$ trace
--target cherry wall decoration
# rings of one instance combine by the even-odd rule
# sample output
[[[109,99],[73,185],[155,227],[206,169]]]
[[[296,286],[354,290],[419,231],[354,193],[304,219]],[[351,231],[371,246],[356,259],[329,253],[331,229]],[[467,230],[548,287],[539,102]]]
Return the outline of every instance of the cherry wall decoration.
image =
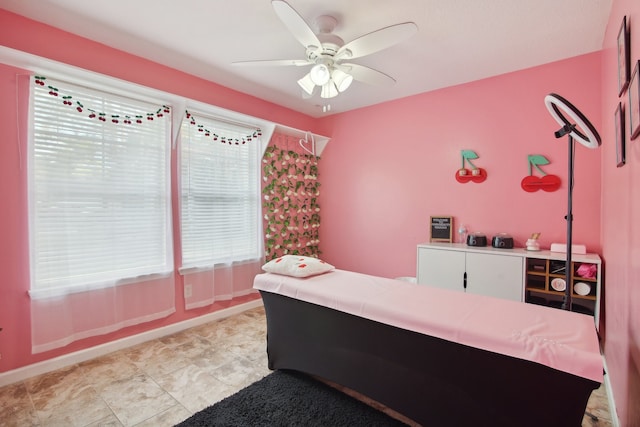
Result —
[[[541,166],[548,165],[550,162],[545,156],[537,154],[527,155],[528,163],[528,175],[521,180],[521,186],[524,191],[529,192],[535,192],[539,190],[547,192],[553,192],[558,190],[561,185],[561,179],[556,175],[548,174],[542,170]],[[455,178],[459,183],[469,183],[467,182],[482,183],[487,179],[487,173],[485,169],[476,166],[472,161],[480,158],[473,150],[461,150],[461,159],[462,163],[461,167],[456,171]],[[542,176],[537,176],[533,174],[533,167],[538,173]]]
[[[561,184],[561,180],[557,175],[547,174],[540,167],[540,165],[545,165],[549,164],[548,159],[541,155],[528,155],[528,169],[529,175],[522,179],[521,184],[522,189],[528,192],[534,192],[540,190],[548,192],[553,192],[559,189]],[[533,175],[532,166],[543,176],[540,177]]]
[[[487,173],[485,169],[476,167],[471,160],[478,159],[478,155],[472,150],[462,150],[461,153],[462,164],[461,168],[456,171],[455,177],[458,182],[463,183],[471,182],[478,183],[485,181],[487,177]],[[464,166],[468,163],[470,170]]]

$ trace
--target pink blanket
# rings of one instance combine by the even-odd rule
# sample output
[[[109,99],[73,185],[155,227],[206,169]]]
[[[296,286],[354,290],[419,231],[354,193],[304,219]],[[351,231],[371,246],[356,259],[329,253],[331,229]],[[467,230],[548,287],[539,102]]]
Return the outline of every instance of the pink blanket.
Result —
[[[336,269],[328,273],[303,279],[269,273],[259,274],[254,281],[254,289],[272,292],[379,322],[481,349],[539,363],[558,370],[599,382],[603,381],[603,367],[593,317],[581,314],[535,305],[452,291]]]

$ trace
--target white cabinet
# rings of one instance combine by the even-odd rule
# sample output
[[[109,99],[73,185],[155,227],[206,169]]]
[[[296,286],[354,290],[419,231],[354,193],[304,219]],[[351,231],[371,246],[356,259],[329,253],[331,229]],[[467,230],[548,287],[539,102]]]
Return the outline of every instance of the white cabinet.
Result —
[[[447,251],[439,249],[420,246],[418,247],[417,278],[417,283],[437,287],[455,290],[464,291],[464,276],[466,269],[466,254],[461,251]]]
[[[467,253],[466,262],[467,284],[467,292],[517,301],[523,301],[523,267],[524,263],[522,258],[518,257],[493,254]]]
[[[434,243],[418,245],[417,282],[421,284],[517,301],[523,301],[524,279],[524,258],[501,249],[487,248],[475,248],[471,249],[461,244]]]

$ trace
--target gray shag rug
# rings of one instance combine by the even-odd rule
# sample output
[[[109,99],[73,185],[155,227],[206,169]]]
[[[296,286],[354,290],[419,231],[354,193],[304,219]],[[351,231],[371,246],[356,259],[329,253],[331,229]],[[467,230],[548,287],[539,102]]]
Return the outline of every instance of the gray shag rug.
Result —
[[[324,427],[347,426],[406,426],[405,424],[373,408],[362,402],[304,374],[291,371],[278,370],[221,401],[199,412],[176,426],[183,427],[210,426],[226,427],[277,426],[320,426]]]

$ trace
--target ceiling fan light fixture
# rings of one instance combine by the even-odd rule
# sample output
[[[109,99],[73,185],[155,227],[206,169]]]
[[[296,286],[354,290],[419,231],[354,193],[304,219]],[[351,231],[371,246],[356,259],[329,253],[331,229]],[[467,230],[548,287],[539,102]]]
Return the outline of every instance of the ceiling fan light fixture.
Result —
[[[312,67],[309,74],[312,81],[315,85],[322,86],[328,83],[331,77],[330,71],[327,65],[323,64],[317,64]]]
[[[335,84],[339,92],[343,92],[348,89],[351,84],[353,80],[353,76],[343,71],[338,69],[334,69],[331,76],[332,80]]]
[[[311,78],[310,73],[307,73],[305,76],[297,81],[300,86],[308,95],[312,95],[315,87],[316,86],[314,82],[313,82]]]
[[[324,85],[322,87],[321,94],[321,98],[332,98],[338,95],[339,93],[337,88],[334,82],[333,81],[329,81]]]

